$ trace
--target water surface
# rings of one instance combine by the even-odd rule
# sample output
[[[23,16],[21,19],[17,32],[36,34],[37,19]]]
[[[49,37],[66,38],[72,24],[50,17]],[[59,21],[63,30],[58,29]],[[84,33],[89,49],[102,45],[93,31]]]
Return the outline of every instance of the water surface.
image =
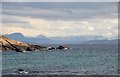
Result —
[[[75,45],[73,46],[69,46],[73,48],[69,50],[60,50],[46,51],[42,51],[30,52],[20,53],[13,51],[6,52],[2,52],[2,65],[3,74],[15,74],[15,71],[21,68],[25,70],[30,72],[30,74],[35,74],[39,75],[50,74],[67,75],[78,75],[91,74],[106,75],[111,74],[109,75],[117,74],[118,66],[118,46],[116,45]]]

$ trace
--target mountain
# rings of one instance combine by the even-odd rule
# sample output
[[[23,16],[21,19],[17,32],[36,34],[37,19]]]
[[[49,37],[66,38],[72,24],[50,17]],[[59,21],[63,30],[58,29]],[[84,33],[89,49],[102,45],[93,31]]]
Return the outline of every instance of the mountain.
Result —
[[[11,34],[5,34],[4,36],[8,37],[9,39],[18,40],[16,41],[21,41],[25,42],[25,40],[26,40],[24,35],[20,33],[13,33]]]
[[[20,37],[18,38],[24,37],[24,35],[20,33],[14,33],[10,34],[5,34],[5,36],[8,36],[12,38],[12,37],[16,38]]]
[[[35,38],[40,38],[47,39],[47,37],[43,35],[39,35]]]
[[[106,37],[98,36],[76,36],[62,37],[47,37],[43,35],[37,35],[39,36],[32,38],[34,37],[25,37],[23,34],[19,33],[15,33],[11,34],[6,34],[4,35],[11,39],[24,42],[26,43],[41,44],[41,45],[48,44],[60,44],[58,45],[63,44],[117,44],[118,42],[116,38],[117,37],[110,38],[111,40],[104,38]]]
[[[24,42],[27,43],[40,44],[48,44],[53,40],[51,40],[44,36],[40,35],[35,38],[31,37],[25,37],[23,34],[19,33],[15,33],[11,34],[7,34],[3,35],[11,39]]]
[[[84,44],[118,44],[118,39],[110,40],[106,40],[108,39],[104,40],[93,40],[81,43]]]
[[[45,47],[42,47],[44,46],[30,44],[29,43],[19,42],[21,41],[12,40],[8,38],[5,36],[0,35],[0,38],[3,38],[0,40],[0,44],[3,46],[0,46],[0,50],[5,51],[16,50],[14,51],[20,52],[25,51],[29,51],[40,50]]]
[[[106,39],[104,37],[100,36],[70,36],[68,37],[51,37],[51,39],[56,40],[58,42],[68,44],[80,44],[87,41],[94,40],[101,40]]]

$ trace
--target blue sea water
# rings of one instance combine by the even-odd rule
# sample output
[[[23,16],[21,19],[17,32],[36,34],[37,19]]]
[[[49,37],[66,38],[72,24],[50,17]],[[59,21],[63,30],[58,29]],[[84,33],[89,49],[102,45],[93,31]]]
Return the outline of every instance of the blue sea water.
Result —
[[[73,48],[71,49],[65,50],[61,50],[43,51],[28,52],[22,53],[16,52],[14,51],[2,52],[2,73],[3,75],[10,74],[16,74],[16,71],[21,68],[29,72],[30,74],[35,75],[46,75],[50,74],[65,75],[88,75],[92,74],[103,75],[111,75],[118,74],[118,46],[116,45],[74,45],[69,47]]]

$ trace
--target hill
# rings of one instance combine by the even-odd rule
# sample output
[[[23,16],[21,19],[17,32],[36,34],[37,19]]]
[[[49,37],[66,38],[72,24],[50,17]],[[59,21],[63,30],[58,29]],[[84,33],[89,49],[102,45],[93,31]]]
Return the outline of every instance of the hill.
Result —
[[[64,44],[118,44],[118,39],[113,37],[114,38],[110,38],[112,39],[110,40],[104,37],[100,36],[73,36],[59,37],[47,37],[43,35],[37,35],[39,36],[32,38],[34,37],[25,37],[23,34],[19,33],[15,33],[11,34],[5,34],[5,36],[10,38],[11,39],[27,43],[38,44],[42,45],[49,44],[59,44],[57,45]]]
[[[45,47],[42,46],[36,45],[31,44],[18,41],[14,40],[12,40],[8,38],[5,36],[0,35],[0,43],[1,45],[0,50],[5,51],[15,50],[16,51],[27,51],[40,50]]]
[[[23,34],[19,33],[15,33],[11,34],[7,34],[3,35],[11,39],[23,42],[27,43],[38,44],[42,44],[40,45],[47,44],[51,44],[52,40],[42,35],[37,36],[36,38],[32,37],[25,37]]]

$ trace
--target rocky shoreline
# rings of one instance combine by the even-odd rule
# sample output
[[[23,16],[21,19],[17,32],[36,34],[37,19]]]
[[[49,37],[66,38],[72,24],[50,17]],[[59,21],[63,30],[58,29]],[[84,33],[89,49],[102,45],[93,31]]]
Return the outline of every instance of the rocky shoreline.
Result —
[[[4,51],[8,51],[12,50],[17,52],[28,51],[33,51],[40,50],[44,48],[46,48],[46,47],[38,45],[35,45],[27,43],[19,42],[21,41],[12,40],[4,36],[0,35],[0,41],[1,47],[0,45],[0,50]]]
[[[12,50],[17,52],[30,51],[34,51],[47,50],[59,50],[68,49],[70,48],[60,45],[57,47],[49,47],[37,45],[35,45],[27,43],[19,42],[21,41],[12,40],[4,36],[0,35],[0,41],[1,47],[0,45],[0,50],[5,51],[11,51]]]

